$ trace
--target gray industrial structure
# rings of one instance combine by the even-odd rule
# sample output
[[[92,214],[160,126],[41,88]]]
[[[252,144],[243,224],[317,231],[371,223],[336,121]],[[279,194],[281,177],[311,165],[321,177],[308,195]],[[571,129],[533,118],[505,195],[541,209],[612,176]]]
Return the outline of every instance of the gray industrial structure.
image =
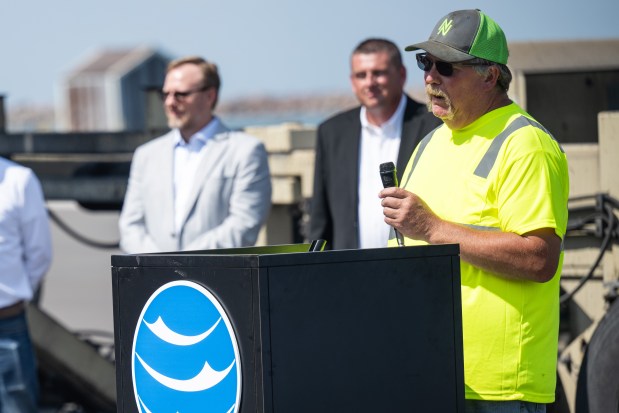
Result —
[[[88,57],[67,75],[60,84],[60,90],[63,109],[61,123],[62,129],[73,132],[104,131],[138,131],[154,125],[146,124],[153,105],[160,102],[152,102],[152,94],[147,94],[149,90],[160,89],[169,58],[157,51],[143,46],[130,50],[111,50],[99,51]]]
[[[509,64],[514,76],[509,95],[522,106],[550,131],[561,143],[590,143],[597,142],[598,133],[597,114],[602,111],[619,110],[619,39],[556,41],[515,43],[509,45]]]

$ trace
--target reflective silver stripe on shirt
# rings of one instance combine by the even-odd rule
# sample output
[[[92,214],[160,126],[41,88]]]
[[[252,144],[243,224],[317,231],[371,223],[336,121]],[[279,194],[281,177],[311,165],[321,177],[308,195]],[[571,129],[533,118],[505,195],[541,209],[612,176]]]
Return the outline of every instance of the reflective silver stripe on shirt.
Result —
[[[487,178],[498,156],[499,151],[505,140],[513,133],[519,129],[528,126],[532,126],[538,128],[548,135],[554,140],[556,140],[548,131],[547,129],[537,122],[523,116],[521,116],[516,119],[498,135],[493,140],[490,146],[477,167],[474,173],[475,175],[483,178]],[[560,150],[563,152],[563,148],[559,145]]]
[[[475,170],[474,174],[483,178],[487,177],[495,162],[499,151],[502,145],[509,135],[521,128],[528,126],[532,126],[541,130],[552,138],[558,145],[560,150],[564,152],[563,148],[550,132],[542,124],[523,116],[521,116],[516,119],[505,129],[498,135],[494,139],[486,153]],[[410,171],[406,178],[403,181],[401,186],[404,187],[410,178],[423,152],[427,146],[434,133],[438,127],[426,135],[420,143]],[[487,231],[502,231],[497,227],[493,227],[469,224],[461,224],[470,228]],[[390,227],[389,240],[395,239],[395,231]],[[562,240],[561,248],[562,252],[564,248],[564,240]]]
[[[472,229],[480,230],[485,231],[498,232],[502,231],[500,228],[496,227],[485,226],[470,224],[461,224]],[[396,237],[393,227],[390,227],[389,237],[389,241],[394,240]],[[562,239],[560,249],[562,251],[564,251],[564,239]]]
[[[471,224],[461,224],[463,225],[470,228],[479,230],[488,231],[501,231],[501,229],[497,227],[484,226]]]
[[[507,138],[511,134],[522,127],[531,126],[538,128],[548,135],[559,144],[559,148],[563,153],[564,150],[554,136],[542,125],[534,120],[521,116],[516,119],[504,130],[494,138],[488,150],[476,168],[474,174],[483,178],[487,177],[495,162],[499,151],[503,143]],[[410,172],[402,182],[402,188],[408,182],[423,152],[428,144],[434,133],[439,127],[427,134],[419,144]]]
[[[463,225],[472,229],[475,229],[485,231],[502,231],[500,228],[496,227],[483,226],[470,224],[463,224]],[[562,252],[564,249],[564,239],[562,239],[560,249]]]
[[[434,133],[441,125],[440,125],[431,131],[422,139],[418,145],[417,153],[416,153],[410,172],[406,178],[401,181],[400,187],[405,187],[412,174],[421,155],[428,144],[430,140]]]
[[[473,229],[474,229],[486,231],[501,231],[501,229],[497,227],[484,226],[471,224],[460,224]],[[396,238],[394,228],[390,226],[389,239],[390,240],[394,239]]]

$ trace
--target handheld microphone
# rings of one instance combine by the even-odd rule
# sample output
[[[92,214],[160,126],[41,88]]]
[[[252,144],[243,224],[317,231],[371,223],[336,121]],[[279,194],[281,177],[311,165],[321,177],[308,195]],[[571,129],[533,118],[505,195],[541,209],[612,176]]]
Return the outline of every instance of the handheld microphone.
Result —
[[[383,185],[384,188],[393,187],[398,187],[399,185],[397,175],[397,170],[393,162],[388,162],[380,164],[380,174]],[[404,241],[402,235],[393,227],[396,239],[399,247],[404,246]]]

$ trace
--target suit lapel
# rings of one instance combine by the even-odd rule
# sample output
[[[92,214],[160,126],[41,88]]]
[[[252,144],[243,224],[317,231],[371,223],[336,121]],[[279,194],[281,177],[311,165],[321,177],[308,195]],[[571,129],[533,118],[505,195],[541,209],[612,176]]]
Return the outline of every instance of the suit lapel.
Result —
[[[352,245],[359,246],[358,233],[358,229],[359,221],[358,216],[359,194],[358,188],[359,184],[360,154],[361,135],[360,106],[357,110],[350,112],[350,116],[347,119],[347,124],[343,125],[341,137],[343,144],[339,146],[340,152],[334,160],[337,165],[336,167],[342,176],[342,185],[340,189],[339,199],[333,202],[342,202],[344,209],[353,215],[354,230],[349,234],[352,238],[350,241]]]
[[[355,222],[357,222],[359,198],[359,193],[358,189],[359,183],[360,154],[361,132],[360,108],[359,110],[354,112],[355,118],[351,120],[351,127],[345,129],[350,132],[347,136],[348,146],[350,150],[345,152],[347,156],[344,158],[346,162],[343,169],[345,171],[351,171],[352,176],[351,177],[350,187],[354,196],[352,204],[355,218]],[[357,238],[356,233],[354,238]]]
[[[158,159],[153,159],[157,168],[158,173],[153,175],[160,181],[155,184],[161,188],[161,196],[157,198],[157,203],[161,202],[162,220],[162,226],[169,229],[170,234],[175,233],[174,212],[174,172],[173,167],[175,140],[174,132],[170,132],[165,143],[166,146],[164,150],[158,152]]]
[[[359,185],[359,152],[361,145],[361,122],[359,119],[359,114],[357,111],[357,121],[353,123],[352,127],[347,129],[350,131],[349,139],[350,143],[350,151],[345,152],[349,158],[349,162],[355,167],[349,169],[353,174],[354,181],[357,186]],[[358,195],[355,200],[355,204],[357,205]],[[355,193],[359,192],[355,186]]]

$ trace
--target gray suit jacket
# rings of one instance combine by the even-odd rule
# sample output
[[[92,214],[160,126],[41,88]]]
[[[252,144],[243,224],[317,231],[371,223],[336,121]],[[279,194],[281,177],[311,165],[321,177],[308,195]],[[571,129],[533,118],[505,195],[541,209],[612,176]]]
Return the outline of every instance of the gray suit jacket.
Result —
[[[232,132],[220,122],[220,127],[214,137],[208,140],[203,150],[204,154],[190,194],[192,201],[183,213],[184,218],[181,230],[177,233],[174,226],[173,174],[174,133],[170,132],[137,148],[133,157],[127,190],[119,222],[121,239],[120,246],[125,252],[136,253],[237,247],[254,245],[261,227],[267,217],[271,204],[271,184],[266,151],[262,143],[255,138],[241,132]]]

